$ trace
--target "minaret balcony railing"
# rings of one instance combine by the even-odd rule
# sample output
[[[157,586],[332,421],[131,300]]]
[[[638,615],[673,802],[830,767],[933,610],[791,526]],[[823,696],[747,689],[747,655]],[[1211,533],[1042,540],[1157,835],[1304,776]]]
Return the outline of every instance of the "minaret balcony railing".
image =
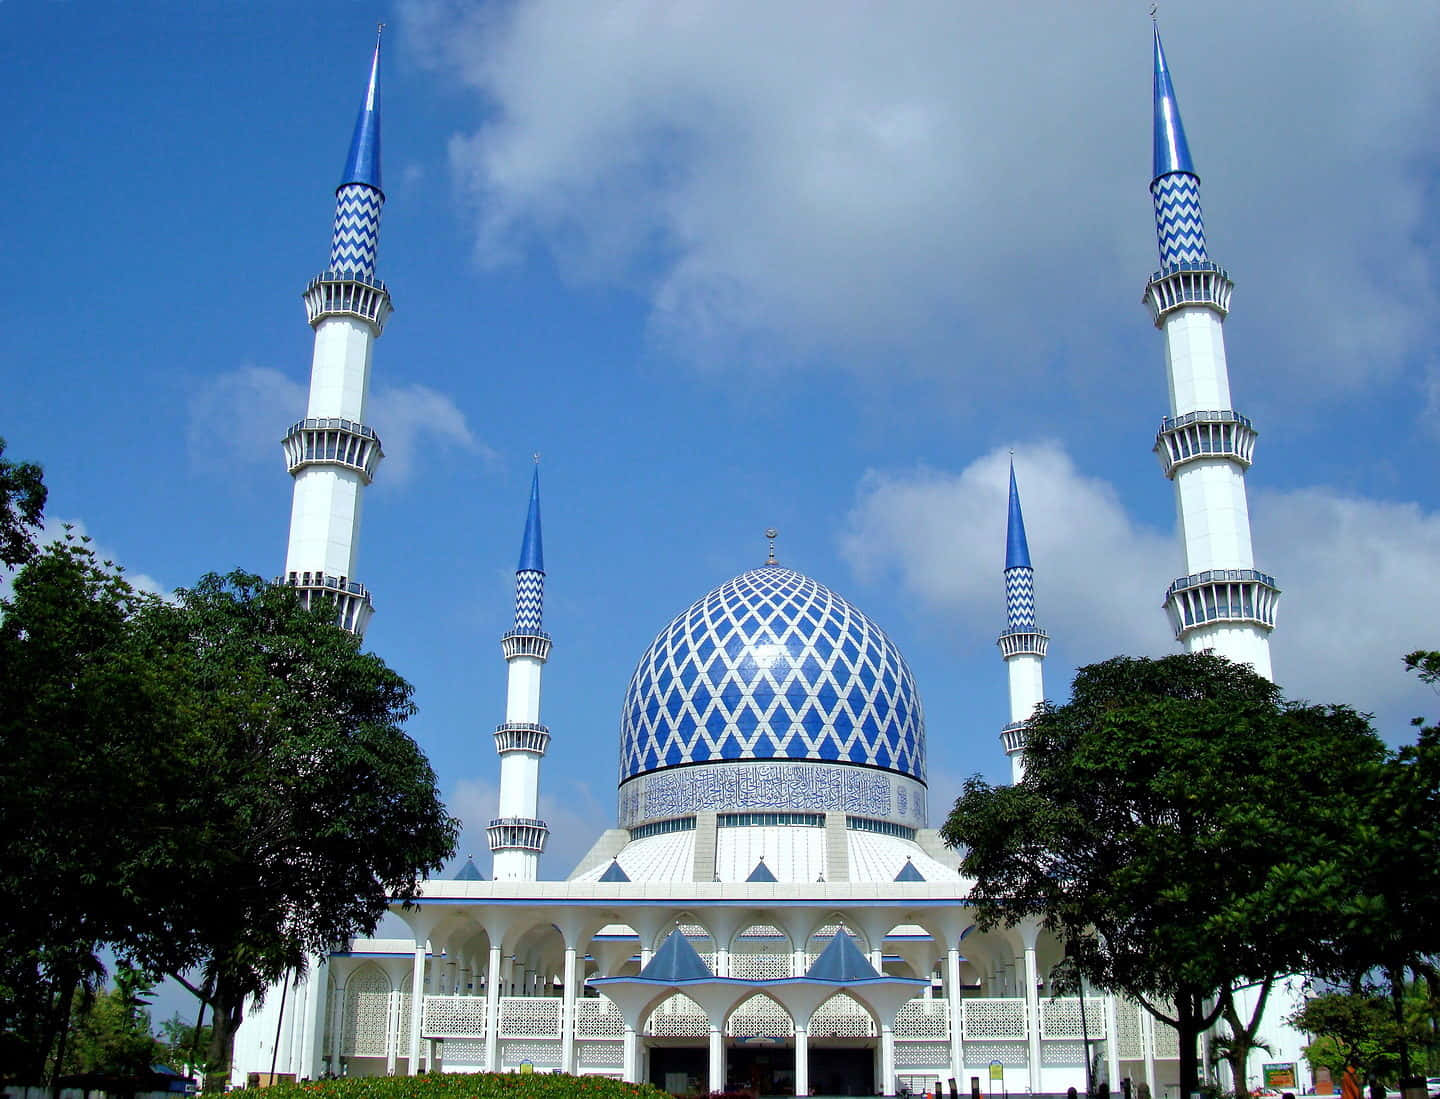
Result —
[[[510,752],[529,752],[541,756],[546,753],[550,739],[548,728],[543,724],[527,722],[506,722],[497,726],[494,736],[497,753],[504,754]]]
[[[379,438],[374,430],[362,424],[341,418],[307,418],[292,425],[282,441],[289,471],[293,476],[302,468],[313,465],[336,465],[359,473],[367,486],[371,483],[377,466],[384,455]]]
[[[1276,611],[1280,592],[1273,577],[1252,569],[1210,570],[1176,579],[1166,591],[1165,605],[1178,640],[1194,630],[1217,623],[1250,623],[1268,631],[1274,628]]]
[[[1047,653],[1049,636],[1047,632],[1038,628],[1008,631],[998,636],[997,643],[1005,660],[1019,655],[1033,655],[1043,658]]]
[[[547,822],[532,818],[509,817],[492,819],[486,829],[491,852],[516,849],[543,853],[549,832]]]
[[[1189,306],[1205,306],[1213,309],[1224,318],[1228,313],[1233,284],[1224,268],[1209,262],[1174,264],[1152,274],[1146,286],[1143,300],[1150,308],[1155,327],[1161,327],[1166,316],[1175,311]]]
[[[311,608],[317,599],[326,598],[334,602],[337,610],[337,625],[348,632],[361,636],[374,612],[368,590],[360,583],[347,578],[328,575],[320,572],[293,571],[276,581],[296,589],[301,602],[307,609]]]
[[[1156,436],[1154,449],[1166,477],[1172,479],[1180,466],[1201,459],[1230,459],[1247,469],[1252,465],[1257,432],[1248,418],[1230,410],[1193,411],[1178,418],[1164,417]]]
[[[303,295],[309,323],[313,327],[326,317],[339,316],[353,316],[373,324],[377,338],[393,309],[389,291],[385,284],[379,280],[369,281],[344,273],[328,270],[309,282]]]
[[[1028,737],[1028,722],[1021,721],[1006,724],[1001,731],[1001,737],[1004,750],[1007,755],[1013,755],[1024,751]]]
[[[542,631],[524,630],[510,630],[501,637],[502,652],[506,661],[522,656],[533,657],[543,662],[547,660],[552,646],[550,635]]]

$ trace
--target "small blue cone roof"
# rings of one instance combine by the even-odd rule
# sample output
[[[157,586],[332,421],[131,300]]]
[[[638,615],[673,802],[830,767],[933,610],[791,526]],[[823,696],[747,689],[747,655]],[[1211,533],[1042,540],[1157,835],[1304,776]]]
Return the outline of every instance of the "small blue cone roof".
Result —
[[[840,928],[807,972],[806,978],[813,980],[842,983],[876,979],[881,977],[856,945],[852,937],[844,928]]]
[[[533,474],[527,517],[517,572],[531,571],[544,573],[540,510],[540,503],[537,465]]]
[[[464,866],[454,875],[452,880],[461,881],[480,881],[484,880],[483,875],[474,862],[472,857],[466,859]]]
[[[1030,568],[1031,563],[1013,463],[1010,468],[1008,525],[1005,569]]]
[[[916,868],[908,856],[904,865],[894,878],[894,882],[922,882],[926,880],[922,873]]]
[[[627,882],[632,881],[617,861],[619,859],[612,859],[612,863],[600,877],[597,881],[604,882]]]
[[[676,928],[666,939],[639,975],[640,979],[667,982],[701,980],[710,979],[713,975],[684,935]]]
[[[1177,172],[1195,173],[1157,25],[1154,34],[1154,178]]]
[[[363,184],[381,191],[380,97],[379,76],[380,44],[377,38],[367,90],[357,118],[345,167],[339,186],[355,183]]]
[[[765,863],[763,856],[761,856],[754,869],[751,871],[746,880],[748,882],[778,882],[774,874]]]

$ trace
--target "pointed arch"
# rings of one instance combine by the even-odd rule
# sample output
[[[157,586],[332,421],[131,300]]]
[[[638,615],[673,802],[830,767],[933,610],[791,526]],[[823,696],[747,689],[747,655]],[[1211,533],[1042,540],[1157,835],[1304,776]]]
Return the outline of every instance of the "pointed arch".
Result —
[[[792,1038],[795,1032],[793,1019],[788,1009],[766,990],[760,989],[743,999],[728,1012],[724,1024],[725,1033],[731,1037],[766,1038]]]

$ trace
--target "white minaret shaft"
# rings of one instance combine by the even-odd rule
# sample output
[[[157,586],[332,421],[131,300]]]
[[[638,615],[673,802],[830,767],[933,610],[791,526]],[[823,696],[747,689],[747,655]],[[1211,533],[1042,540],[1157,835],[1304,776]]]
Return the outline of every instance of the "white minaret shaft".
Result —
[[[496,750],[500,757],[499,803],[497,816],[486,829],[493,858],[492,876],[496,880],[536,880],[539,855],[543,852],[550,829],[538,816],[539,768],[551,736],[540,720],[541,674],[552,644],[542,625],[544,573],[537,464],[533,477],[524,536],[516,574],[515,627],[502,636],[502,651],[507,664],[506,721],[495,730]]]
[[[1017,784],[1024,778],[1025,727],[1037,708],[1044,700],[1043,663],[1048,645],[1048,634],[1036,625],[1033,575],[1013,463],[1010,472],[1005,582],[1007,629],[997,640],[1006,664],[1009,683],[1010,721],[1002,731],[1002,743],[1012,763],[1012,781]]]
[[[1177,637],[1189,651],[1211,650],[1234,661],[1247,663],[1267,678],[1272,675],[1268,639],[1274,624],[1279,591],[1273,578],[1255,570],[1244,476],[1253,459],[1256,432],[1252,422],[1232,409],[1223,328],[1233,287],[1226,271],[1208,259],[1199,196],[1199,177],[1195,174],[1157,27],[1154,41],[1155,161],[1152,185],[1161,266],[1147,284],[1145,300],[1164,339],[1171,414],[1163,420],[1154,445],[1165,475],[1173,481],[1188,573],[1172,582],[1164,600]]]
[[[336,210],[329,267],[309,283],[304,296],[309,321],[315,333],[308,405],[305,418],[292,425],[283,442],[288,468],[294,479],[289,540],[283,581],[297,588],[306,604],[323,595],[336,601],[340,626],[361,635],[373,611],[368,591],[355,578],[363,495],[383,455],[378,435],[364,423],[373,349],[392,307],[387,288],[374,277],[379,221],[385,198],[380,186],[379,43],[377,39],[369,81],[354,132],[342,182],[336,192]]]

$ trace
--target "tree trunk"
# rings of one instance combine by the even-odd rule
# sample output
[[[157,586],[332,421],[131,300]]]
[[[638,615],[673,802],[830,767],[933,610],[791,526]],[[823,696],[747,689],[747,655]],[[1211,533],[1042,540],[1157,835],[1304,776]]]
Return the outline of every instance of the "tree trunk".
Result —
[[[212,1000],[212,1031],[207,1051],[203,1091],[207,1094],[223,1093],[229,1080],[235,1034],[243,1015],[243,996],[232,991],[224,979],[216,980]]]
[[[1386,972],[1390,983],[1391,999],[1398,1040],[1400,1059],[1400,1075],[1402,1082],[1407,1080],[1412,1076],[1409,1038],[1405,1024],[1404,999],[1404,977],[1405,971],[1403,966],[1390,966]]]
[[[1231,1068],[1233,1093],[1239,1097],[1248,1096],[1248,1056],[1257,1046],[1255,1038],[1263,1018],[1268,998],[1273,986],[1273,979],[1267,979],[1262,985],[1252,1017],[1247,1023],[1242,1021],[1232,993],[1227,993],[1222,999],[1222,1014],[1230,1030],[1230,1035],[1225,1059]]]
[[[1201,1029],[1198,997],[1185,991],[1176,997],[1178,1046],[1179,1050],[1179,1087],[1180,1099],[1191,1099],[1199,1090],[1198,1041]]]

